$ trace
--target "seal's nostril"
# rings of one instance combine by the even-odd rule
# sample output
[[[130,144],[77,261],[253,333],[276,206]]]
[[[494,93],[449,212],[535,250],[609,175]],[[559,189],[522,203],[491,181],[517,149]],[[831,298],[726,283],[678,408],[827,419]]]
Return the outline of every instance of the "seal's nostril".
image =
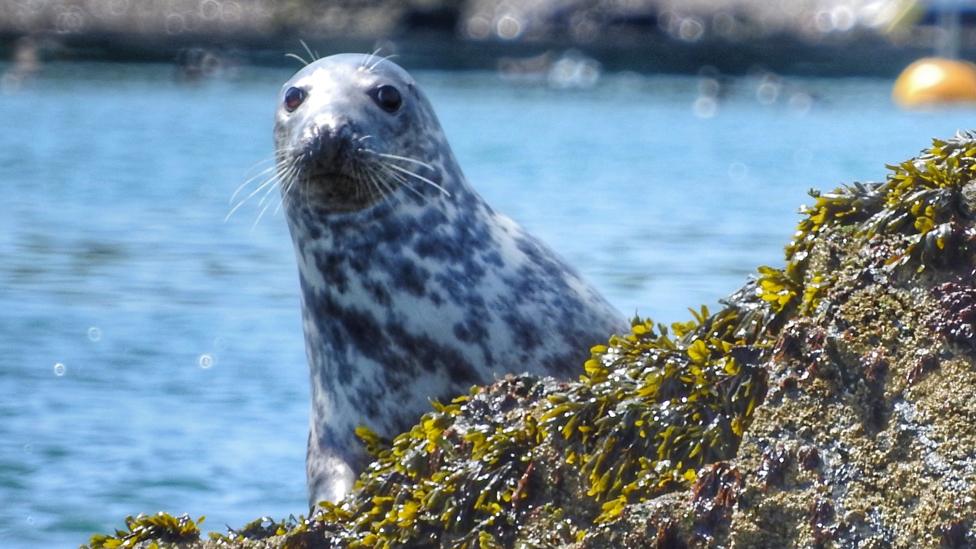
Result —
[[[341,147],[352,139],[354,133],[348,124],[336,124],[323,128],[319,133],[321,139],[334,147]]]
[[[337,142],[348,141],[352,137],[353,131],[349,124],[342,123],[334,126],[330,129],[330,134],[332,139]]]
[[[347,124],[320,126],[307,135],[304,148],[309,152],[319,166],[332,166],[337,167],[347,150],[352,149],[355,144],[352,140],[354,132]]]
[[[329,163],[333,162],[336,155],[336,142],[328,132],[323,132],[316,135],[310,142],[310,150],[315,153],[315,156],[319,159],[320,163]]]

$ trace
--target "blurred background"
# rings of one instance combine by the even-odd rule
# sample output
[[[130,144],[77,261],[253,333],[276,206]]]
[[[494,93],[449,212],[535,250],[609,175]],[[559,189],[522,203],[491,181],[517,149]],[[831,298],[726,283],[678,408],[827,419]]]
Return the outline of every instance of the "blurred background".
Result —
[[[548,242],[598,286],[619,309],[668,323],[689,318],[685,307],[714,306],[763,264],[779,265],[808,189],[885,178],[885,165],[908,158],[936,138],[973,127],[976,78],[963,60],[976,57],[976,5],[970,2],[919,2],[888,0],[420,0],[394,1],[132,0],[0,0],[0,361],[0,547],[77,546],[95,532],[121,527],[124,515],[162,510],[209,516],[205,526],[216,531],[264,515],[280,517],[306,512],[304,470],[308,393],[296,271],[290,239],[275,201],[251,200],[225,221],[235,189],[260,171],[272,154],[271,129],[279,88],[301,64],[283,54],[314,55],[378,50],[411,70],[430,97],[470,182],[493,204]],[[934,56],[913,75],[898,75],[914,61]]]

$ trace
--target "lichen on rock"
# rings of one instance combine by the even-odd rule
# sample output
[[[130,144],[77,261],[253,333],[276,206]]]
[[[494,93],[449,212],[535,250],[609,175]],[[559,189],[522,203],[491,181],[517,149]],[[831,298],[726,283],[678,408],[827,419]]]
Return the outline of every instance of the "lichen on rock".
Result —
[[[320,505],[312,517],[279,522],[263,520],[200,543],[206,546],[365,547],[503,547],[734,546],[757,547],[820,546],[900,547],[976,545],[976,323],[976,135],[963,133],[947,141],[938,140],[918,157],[893,167],[885,183],[859,183],[815,196],[787,249],[785,268],[760,267],[757,278],[729,297],[718,312],[692,311],[693,320],[666,327],[635,318],[630,331],[593,348],[580,379],[566,382],[513,375],[435,408],[410,430],[387,442],[362,429],[359,434],[376,458],[342,502]],[[135,536],[124,531],[91,539],[92,547],[116,547]]]

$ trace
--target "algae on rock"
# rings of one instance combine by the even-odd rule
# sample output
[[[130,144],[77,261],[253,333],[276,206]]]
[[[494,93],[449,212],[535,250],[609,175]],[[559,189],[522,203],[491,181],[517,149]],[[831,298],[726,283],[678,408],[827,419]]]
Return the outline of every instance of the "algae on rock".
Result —
[[[322,505],[311,518],[277,522],[262,520],[199,543],[210,546],[366,547],[490,547],[744,546],[748,547],[825,546],[895,547],[976,545],[976,272],[976,135],[960,134],[895,167],[884,183],[857,184],[815,196],[787,249],[785,268],[760,267],[757,279],[730,297],[719,312],[693,311],[694,320],[665,327],[635,318],[630,334],[612,336],[607,344],[595,346],[579,380],[567,382],[513,375],[434,409],[409,431],[386,443],[364,429],[359,434],[376,458],[343,502]],[[92,547],[135,546],[156,539],[131,531],[92,538]]]

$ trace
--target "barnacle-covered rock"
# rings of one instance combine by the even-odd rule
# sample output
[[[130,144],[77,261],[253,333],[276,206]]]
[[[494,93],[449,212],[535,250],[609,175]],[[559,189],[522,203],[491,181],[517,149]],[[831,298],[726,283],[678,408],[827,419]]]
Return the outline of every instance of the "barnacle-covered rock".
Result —
[[[515,375],[436,407],[408,432],[386,442],[364,429],[359,434],[376,459],[343,502],[322,505],[310,519],[262,520],[197,543],[209,546],[286,547],[635,547],[734,546],[744,547],[835,546],[852,547],[968,546],[976,544],[976,272],[976,222],[972,198],[976,169],[976,135],[964,134],[935,144],[917,158],[892,167],[887,181],[816,193],[786,251],[785,268],[760,267],[758,277],[728,298],[720,311],[692,310],[693,320],[666,327],[635,318],[631,330],[595,347],[578,380],[566,382]],[[93,547],[135,546],[150,539],[144,526],[129,520],[130,531],[92,538]],[[190,519],[172,519],[158,534],[166,536]]]

